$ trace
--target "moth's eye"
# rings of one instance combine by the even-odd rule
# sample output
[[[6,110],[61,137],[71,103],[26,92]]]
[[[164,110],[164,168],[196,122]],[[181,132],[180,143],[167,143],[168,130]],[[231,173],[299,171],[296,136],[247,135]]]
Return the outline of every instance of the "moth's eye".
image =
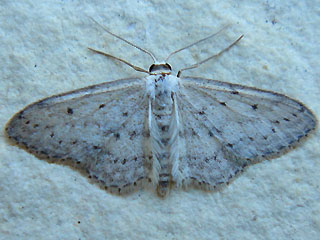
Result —
[[[165,65],[171,72],[172,69],[170,65],[171,64],[166,63]]]
[[[156,64],[152,64],[149,68],[149,71],[150,73],[154,71],[155,65]]]

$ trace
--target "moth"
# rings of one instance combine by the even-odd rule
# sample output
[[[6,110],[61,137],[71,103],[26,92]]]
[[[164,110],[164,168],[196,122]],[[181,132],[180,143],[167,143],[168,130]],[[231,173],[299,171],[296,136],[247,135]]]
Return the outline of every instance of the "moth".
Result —
[[[229,46],[218,53],[189,67],[179,70],[177,75],[173,75],[168,60],[172,55],[216,35],[216,33],[171,53],[165,61],[159,63],[152,53],[135,45],[105,29],[111,35],[139,49],[149,55],[154,62],[147,71],[124,60],[103,52],[89,48],[92,51],[124,63],[138,71],[146,73],[146,77],[123,79],[104,83],[49,97],[31,104],[13,116],[5,128],[8,137],[16,144],[38,157],[56,163],[63,163],[79,169],[111,192],[125,193],[145,184],[153,185],[159,196],[165,197],[173,186],[187,188],[190,184],[205,189],[213,189],[228,183],[248,166],[281,155],[299,144],[317,126],[317,120],[311,111],[300,102],[282,94],[240,85],[196,77],[182,77],[181,73],[219,56],[235,45],[243,36],[241,36]]]

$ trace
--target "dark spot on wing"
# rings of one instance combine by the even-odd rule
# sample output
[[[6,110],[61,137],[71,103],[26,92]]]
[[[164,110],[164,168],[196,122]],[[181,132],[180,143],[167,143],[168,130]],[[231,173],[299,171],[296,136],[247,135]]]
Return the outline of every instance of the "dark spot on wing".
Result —
[[[54,135],[53,131],[52,133],[51,131],[50,137],[52,138]]]
[[[240,93],[237,91],[232,91],[231,94],[235,94],[236,95]]]
[[[116,140],[120,139],[120,134],[119,133],[115,133],[114,135],[116,139]]]
[[[100,106],[99,104],[99,109],[106,107],[105,106],[105,104],[101,104]]]
[[[127,159],[125,157],[121,162],[123,165],[127,162]]]
[[[197,134],[193,128],[191,129],[192,133],[193,136],[197,135]]]
[[[229,143],[226,145],[231,148],[233,148],[233,144]]]
[[[226,106],[226,103],[224,102],[220,102],[221,105]]]
[[[29,120],[25,122],[25,124],[29,124],[31,122]]]
[[[40,154],[47,155],[49,154],[47,152],[42,150],[41,152],[40,150]]]
[[[287,147],[288,146],[283,146],[279,147],[279,150],[281,150]]]
[[[137,135],[136,131],[132,131],[130,134],[130,140],[131,140]]]
[[[283,118],[283,120],[288,121],[289,121],[291,120],[287,118]]]
[[[37,128],[39,125],[40,124],[35,124],[34,123],[33,128]]]
[[[22,116],[24,112],[23,111],[21,112],[20,113],[18,117],[18,119],[22,119],[24,117]]]
[[[128,112],[125,112],[121,114],[124,116],[128,116]]]
[[[73,114],[73,109],[68,107],[67,110],[68,115],[69,114]]]
[[[9,136],[9,138],[13,138],[16,142],[20,142],[17,140],[20,139],[16,136]]]
[[[235,175],[239,173],[240,171],[240,169],[236,169],[235,171]]]
[[[294,113],[291,114],[295,117],[296,117],[298,116]]]
[[[199,115],[204,115],[206,113],[203,111],[198,112]]]
[[[265,156],[269,155],[273,153],[273,151],[269,150],[267,151],[265,151],[262,156],[264,157]]]
[[[252,141],[254,141],[254,138],[251,137],[247,137]]]
[[[257,110],[258,106],[258,104],[255,104],[251,105],[251,106],[253,110]]]
[[[97,146],[93,146],[93,149],[101,149],[101,147]]]
[[[305,134],[309,133],[311,130],[315,129],[315,127],[305,130]]]
[[[297,141],[294,139],[291,140],[291,142],[290,140],[288,144],[290,145],[294,143],[295,142]]]
[[[273,128],[272,127],[272,132],[275,133],[277,131]]]

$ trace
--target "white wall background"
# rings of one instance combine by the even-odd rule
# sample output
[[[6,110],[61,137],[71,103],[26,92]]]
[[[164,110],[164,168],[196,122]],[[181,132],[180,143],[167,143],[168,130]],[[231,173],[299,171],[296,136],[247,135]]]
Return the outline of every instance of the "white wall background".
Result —
[[[320,174],[319,131],[299,148],[279,158],[252,166],[229,186],[218,192],[205,192],[192,189],[188,191],[174,191],[164,200],[158,198],[153,191],[143,190],[124,197],[114,196],[92,184],[81,174],[67,167],[47,163],[9,143],[4,134],[4,126],[13,114],[32,102],[51,95],[111,80],[140,75],[125,65],[91,53],[86,47],[96,48],[123,58],[134,64],[147,68],[151,62],[149,57],[108,35],[87,16],[90,16],[112,31],[139,45],[152,51],[161,59],[166,57],[169,53],[217,30],[229,22],[234,25],[219,38],[211,40],[183,52],[169,61],[176,70],[206,57],[230,43],[240,35],[246,34],[240,43],[221,57],[185,74],[210,78],[262,88],[286,94],[303,102],[319,117],[320,109],[320,70],[319,63],[320,15],[319,0],[301,1],[204,0],[197,3],[191,0],[163,1],[123,1],[42,1],[38,0],[12,1],[0,0],[0,130],[0,239],[206,239],[320,239],[320,199],[319,186]]]

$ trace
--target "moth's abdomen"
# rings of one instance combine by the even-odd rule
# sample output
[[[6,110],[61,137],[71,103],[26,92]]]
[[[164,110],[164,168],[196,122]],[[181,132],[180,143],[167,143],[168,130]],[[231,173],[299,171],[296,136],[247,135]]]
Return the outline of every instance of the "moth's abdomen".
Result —
[[[169,159],[169,155],[167,151],[162,157],[159,162],[160,162],[160,166],[159,179],[157,189],[159,196],[164,197],[168,194],[169,190],[169,186],[171,179],[171,172],[172,164],[170,164]]]
[[[160,77],[155,84],[155,98],[152,102],[152,113],[153,129],[151,128],[152,145],[152,149],[154,158],[154,164],[158,166],[156,174],[158,179],[157,190],[159,196],[164,197],[168,194],[169,190],[169,186],[172,179],[172,162],[170,158],[171,154],[171,137],[170,124],[172,120],[173,105],[173,101],[171,97],[171,90],[165,78]]]
[[[156,123],[156,125],[159,135],[157,141],[159,142],[157,143],[158,147],[153,148],[156,150],[155,154],[160,166],[158,178],[159,179],[157,189],[159,195],[163,197],[167,195],[169,189],[169,185],[171,178],[171,174],[172,164],[170,161],[170,148],[169,144],[170,138],[169,129],[171,118],[171,114],[167,114],[167,111],[163,111],[161,115],[158,110],[154,118]]]

